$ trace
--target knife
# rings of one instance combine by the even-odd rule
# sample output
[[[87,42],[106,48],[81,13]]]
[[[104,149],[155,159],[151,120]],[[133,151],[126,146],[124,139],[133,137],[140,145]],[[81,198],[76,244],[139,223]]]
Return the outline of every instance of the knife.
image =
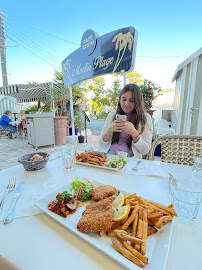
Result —
[[[25,182],[21,182],[17,187],[13,198],[12,204],[3,222],[6,224],[11,222],[13,219],[14,212],[16,204],[16,203],[22,192],[23,187],[24,183]]]

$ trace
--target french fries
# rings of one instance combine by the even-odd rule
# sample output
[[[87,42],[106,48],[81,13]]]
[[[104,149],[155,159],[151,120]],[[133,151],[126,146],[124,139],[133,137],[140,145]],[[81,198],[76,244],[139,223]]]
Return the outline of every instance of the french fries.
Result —
[[[130,245],[126,242],[128,241],[121,241],[122,245],[127,249],[134,255],[143,262],[143,263],[148,264],[148,258],[144,256],[135,249]]]
[[[143,222],[143,209],[141,206],[139,209],[139,216],[137,228],[137,232],[136,237],[140,239],[142,239]],[[140,251],[140,244],[136,243],[138,244],[135,244],[135,249],[139,251]]]
[[[158,218],[163,216],[163,213],[159,212],[155,212],[151,214],[148,214],[148,219],[151,220]]]
[[[98,156],[92,153],[85,152],[80,154],[77,153],[76,156],[76,161],[78,162],[92,164],[100,166],[102,166],[107,162],[107,158],[103,155],[102,156]]]
[[[172,217],[170,216],[164,216],[160,218],[159,219],[155,225],[156,228],[161,229],[163,225],[163,222],[167,221],[171,221],[172,219]]]
[[[124,205],[130,205],[130,212],[127,218],[123,220],[119,221],[113,221],[112,228],[106,232],[106,236],[113,237],[111,240],[114,247],[118,252],[131,261],[140,267],[143,267],[148,264],[148,258],[146,258],[148,237],[153,234],[157,233],[167,222],[172,220],[172,217],[177,215],[176,211],[173,209],[173,205],[171,204],[167,206],[148,200],[142,198],[138,196],[135,193],[127,197],[126,197]],[[104,232],[100,232],[100,236]]]
[[[100,231],[100,237],[102,237],[106,232],[107,231]]]
[[[149,226],[148,224],[147,236],[154,234],[158,231],[157,230],[154,226]]]
[[[139,205],[136,205],[132,213],[126,222],[122,225],[121,229],[124,230],[126,230],[129,226],[134,220],[139,209]]]
[[[114,230],[108,230],[107,233],[108,236],[113,237],[117,236],[117,232],[118,233],[126,234],[127,236],[127,232],[124,230],[120,230],[116,229]]]
[[[147,217],[147,212],[144,208],[143,211],[143,224],[142,233],[142,237],[143,243],[141,245],[141,254],[144,255],[146,254],[147,240],[147,230],[148,226]]]
[[[145,200],[145,201],[151,203],[149,204],[155,205],[155,206],[160,208],[162,212],[162,209],[168,212],[169,213],[171,214],[169,215],[177,216],[177,214],[175,210],[171,208],[171,205],[170,205],[167,207],[161,204],[153,202],[149,200]],[[173,208],[173,205],[172,206]]]
[[[134,243],[142,244],[144,241],[135,237],[125,234],[118,232],[116,234],[119,239],[126,241],[128,240]]]
[[[129,251],[125,248],[123,246],[119,241],[112,238],[111,240],[114,247],[118,252],[131,261],[140,267],[144,268],[145,264],[135,256]]]

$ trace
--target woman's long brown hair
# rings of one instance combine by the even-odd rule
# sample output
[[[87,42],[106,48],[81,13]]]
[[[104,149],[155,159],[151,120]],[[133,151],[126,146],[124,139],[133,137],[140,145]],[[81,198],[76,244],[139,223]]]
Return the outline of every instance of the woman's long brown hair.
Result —
[[[120,93],[119,98],[116,114],[120,114],[124,115],[125,114],[121,107],[121,103],[120,103],[122,95],[127,92],[130,91],[131,91],[133,95],[134,109],[131,113],[130,120],[128,121],[132,122],[136,130],[139,130],[139,125],[141,125],[141,129],[140,133],[143,133],[145,127],[146,121],[144,103],[143,96],[141,91],[138,85],[134,84],[126,84]],[[119,142],[120,132],[114,132],[112,138],[112,145],[113,143],[117,143]],[[131,150],[132,140],[132,136],[129,136],[129,137],[127,141],[127,145]]]

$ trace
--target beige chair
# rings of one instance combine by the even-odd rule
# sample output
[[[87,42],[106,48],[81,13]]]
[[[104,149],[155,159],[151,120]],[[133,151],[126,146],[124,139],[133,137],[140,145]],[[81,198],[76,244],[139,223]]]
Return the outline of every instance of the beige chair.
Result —
[[[163,136],[156,139],[152,144],[151,149],[149,153],[149,160],[154,160],[154,153],[156,148],[160,143],[161,145],[161,160],[162,162],[173,163],[192,166],[196,157],[202,157],[202,137],[200,136],[191,136],[175,135],[172,135],[168,136]]]

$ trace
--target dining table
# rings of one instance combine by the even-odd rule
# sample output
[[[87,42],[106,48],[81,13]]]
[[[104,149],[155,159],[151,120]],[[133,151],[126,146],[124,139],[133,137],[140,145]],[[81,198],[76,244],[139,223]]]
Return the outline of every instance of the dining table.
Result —
[[[110,184],[118,189],[130,193],[136,193],[137,195],[162,204],[169,205],[171,202],[171,195],[169,187],[169,177],[168,173],[170,173],[177,179],[190,176],[192,171],[192,167],[188,166],[157,161],[141,160],[142,164],[147,168],[157,168],[156,173],[151,174],[131,172],[127,170],[127,166],[138,161],[134,158],[128,158],[125,170],[119,170],[115,171],[81,164],[77,164],[73,170],[67,171],[63,170],[62,158],[59,152],[56,152],[51,155],[50,159],[45,168],[35,171],[26,171],[22,165],[20,164],[11,168],[0,171],[0,200],[1,200],[9,179],[16,177],[16,187],[19,183],[24,182],[24,186],[20,197],[17,202],[13,221],[4,225],[3,220],[11,204],[14,192],[9,192],[4,203],[2,215],[0,215],[0,270],[51,270],[66,269],[83,270],[96,269],[117,270],[128,269],[126,265],[120,263],[116,258],[111,256],[86,240],[37,207],[37,202],[41,200],[49,194],[55,193],[64,191],[65,186],[70,185],[78,175],[103,184]],[[182,220],[178,217],[174,217],[170,225],[170,233],[166,243],[155,246],[148,264],[144,269],[163,270],[175,270],[202,269],[201,253],[202,247],[202,207],[200,206],[197,218],[194,222],[189,222]],[[140,269],[134,263],[134,269]],[[160,255],[164,253],[165,257]]]

